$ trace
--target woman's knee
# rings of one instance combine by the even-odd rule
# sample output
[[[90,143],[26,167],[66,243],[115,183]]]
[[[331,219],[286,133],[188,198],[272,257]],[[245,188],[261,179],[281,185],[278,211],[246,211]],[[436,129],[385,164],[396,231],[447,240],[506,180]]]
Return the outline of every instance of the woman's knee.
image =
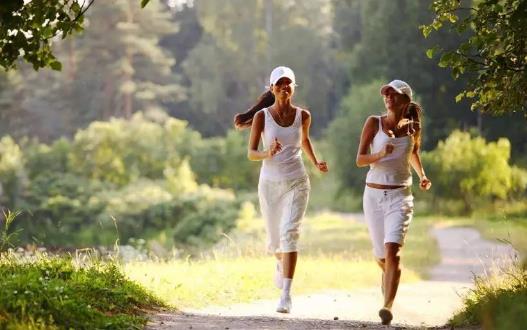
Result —
[[[399,263],[400,259],[400,253],[401,245],[397,243],[387,243],[385,244],[386,258],[386,262],[393,263]]]

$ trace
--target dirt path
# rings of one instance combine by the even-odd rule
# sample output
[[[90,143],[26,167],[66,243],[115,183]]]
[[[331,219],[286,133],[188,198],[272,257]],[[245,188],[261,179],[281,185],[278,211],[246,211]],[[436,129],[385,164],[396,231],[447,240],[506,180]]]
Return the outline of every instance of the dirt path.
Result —
[[[200,310],[187,310],[183,313],[160,313],[153,316],[146,329],[345,329],[355,328],[368,329],[385,329],[378,322],[377,312],[382,302],[380,287],[353,290],[353,292],[329,291],[308,295],[293,297],[293,310],[291,314],[285,315],[274,312],[277,300],[263,300],[225,307],[213,306]],[[394,309],[394,318],[392,325],[398,328],[413,328],[434,327],[441,328],[462,304],[461,295],[471,288],[474,274],[480,274],[511,261],[515,251],[506,245],[484,240],[476,230],[468,228],[434,228],[431,233],[437,239],[442,259],[441,263],[430,270],[430,280],[400,285]]]

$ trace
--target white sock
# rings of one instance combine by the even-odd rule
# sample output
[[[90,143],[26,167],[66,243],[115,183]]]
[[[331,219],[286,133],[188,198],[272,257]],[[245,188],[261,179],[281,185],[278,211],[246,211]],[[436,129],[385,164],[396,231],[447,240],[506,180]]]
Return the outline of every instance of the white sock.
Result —
[[[290,295],[290,291],[292,283],[292,278],[283,278],[282,295],[284,297],[288,296]]]

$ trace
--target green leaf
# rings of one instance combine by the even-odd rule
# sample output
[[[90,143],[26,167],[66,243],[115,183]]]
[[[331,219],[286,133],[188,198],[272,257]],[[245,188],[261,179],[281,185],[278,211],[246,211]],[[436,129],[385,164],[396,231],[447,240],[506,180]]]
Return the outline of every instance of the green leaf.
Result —
[[[438,64],[440,67],[444,68],[449,66],[451,58],[452,58],[452,54],[449,52],[442,55]]]
[[[54,61],[49,63],[49,67],[54,70],[59,71],[61,71],[62,70],[62,66],[61,62],[60,62],[56,60]]]
[[[150,0],[141,0],[141,7],[143,8],[148,4]]]
[[[426,52],[426,56],[431,59],[433,58],[433,56],[434,50],[432,49],[428,49]]]

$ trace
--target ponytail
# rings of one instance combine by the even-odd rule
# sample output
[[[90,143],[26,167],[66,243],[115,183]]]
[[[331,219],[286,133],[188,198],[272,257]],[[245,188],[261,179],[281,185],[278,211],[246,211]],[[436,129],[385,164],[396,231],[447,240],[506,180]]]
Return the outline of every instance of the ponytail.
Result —
[[[249,128],[252,124],[253,117],[258,111],[269,106],[273,105],[275,100],[274,96],[270,90],[268,90],[261,94],[258,98],[256,102],[249,110],[244,113],[239,113],[235,115],[234,120],[234,126],[239,129]]]

